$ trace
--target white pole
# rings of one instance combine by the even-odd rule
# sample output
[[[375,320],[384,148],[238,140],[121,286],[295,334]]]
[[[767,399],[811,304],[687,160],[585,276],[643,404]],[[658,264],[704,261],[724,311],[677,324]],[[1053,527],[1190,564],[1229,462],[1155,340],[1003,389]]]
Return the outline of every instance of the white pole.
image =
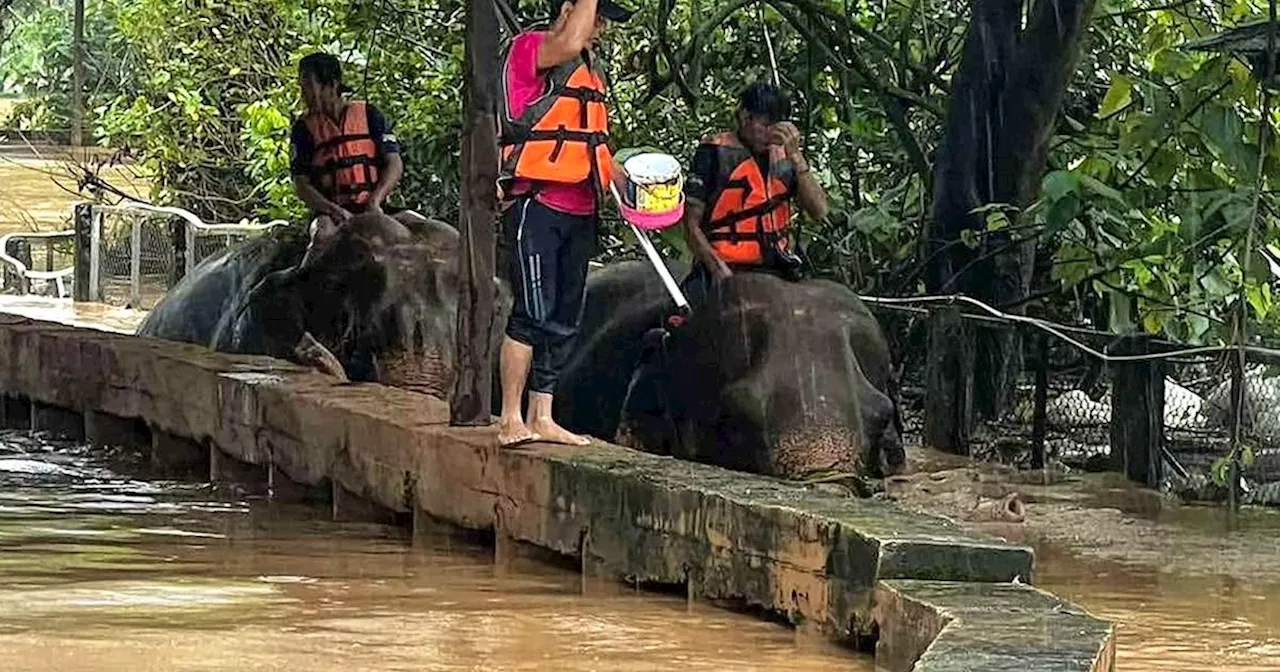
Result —
[[[90,242],[89,301],[103,302],[103,296],[100,270],[101,262],[101,231],[105,214],[95,206],[91,211],[91,231]]]
[[[131,218],[130,285],[131,307],[136,310],[141,309],[141,224],[140,219],[135,213]]]
[[[636,236],[651,263],[661,278],[668,292],[679,308],[686,313],[690,310],[687,300],[670,274],[665,264],[645,233],[629,221],[627,222]],[[618,193],[615,185],[610,182],[610,189],[616,201],[621,206],[622,200]]]

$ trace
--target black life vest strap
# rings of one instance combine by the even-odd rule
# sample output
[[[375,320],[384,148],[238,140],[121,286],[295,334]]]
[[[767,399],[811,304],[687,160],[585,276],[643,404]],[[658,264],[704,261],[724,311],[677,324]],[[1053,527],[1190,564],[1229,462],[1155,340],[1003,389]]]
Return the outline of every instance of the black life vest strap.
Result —
[[[315,145],[314,151],[318,151],[327,150],[346,142],[364,140],[374,141],[376,147],[376,140],[372,134],[366,133],[361,134],[357,134],[339,135],[322,142]]]
[[[786,195],[772,197],[764,203],[726,216],[708,223],[705,234],[708,240],[728,240],[734,243],[738,242],[741,236],[738,226],[740,222],[753,218],[759,218],[766,214],[770,213],[786,202]],[[756,232],[765,232],[761,222],[757,222]]]

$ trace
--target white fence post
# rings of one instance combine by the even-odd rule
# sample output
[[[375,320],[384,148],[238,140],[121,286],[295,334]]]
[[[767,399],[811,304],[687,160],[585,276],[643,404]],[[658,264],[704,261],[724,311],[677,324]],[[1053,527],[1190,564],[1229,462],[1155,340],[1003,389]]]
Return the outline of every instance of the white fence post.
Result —
[[[90,246],[89,293],[89,301],[102,302],[104,297],[101,273],[101,259],[102,227],[105,215],[95,207],[92,214]]]
[[[131,216],[130,267],[130,305],[137,310],[141,305],[141,222],[137,214],[133,212]]]

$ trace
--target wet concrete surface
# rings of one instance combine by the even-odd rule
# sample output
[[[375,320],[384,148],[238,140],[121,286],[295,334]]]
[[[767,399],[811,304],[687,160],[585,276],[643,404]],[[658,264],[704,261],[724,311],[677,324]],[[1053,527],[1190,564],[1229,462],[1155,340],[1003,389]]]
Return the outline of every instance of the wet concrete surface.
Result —
[[[99,303],[87,302],[75,302],[70,299],[58,299],[49,297],[31,296],[0,295],[0,314],[16,315],[64,325],[122,334],[133,334],[146,316],[146,312]]]

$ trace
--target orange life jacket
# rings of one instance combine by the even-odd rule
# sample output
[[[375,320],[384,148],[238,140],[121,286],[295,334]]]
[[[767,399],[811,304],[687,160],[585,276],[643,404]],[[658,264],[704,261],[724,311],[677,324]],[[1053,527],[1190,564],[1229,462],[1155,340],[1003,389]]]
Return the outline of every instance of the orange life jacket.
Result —
[[[598,58],[584,51],[582,56],[551,69],[547,75],[545,92],[533,101],[519,117],[512,117],[506,88],[508,63],[504,55],[499,136],[501,148],[500,187],[508,199],[530,193],[515,193],[507,186],[516,179],[530,180],[535,190],[539,181],[574,184],[590,180],[599,200],[603,197],[613,176],[613,160],[608,144],[608,112],[605,104],[608,82]]]
[[[768,176],[764,175],[750,151],[743,146],[733,132],[726,132],[702,140],[716,147],[719,191],[709,198],[711,205],[704,217],[703,228],[714,252],[727,264],[762,265],[768,260],[766,247],[783,252],[788,251],[790,244],[786,233],[791,220],[790,192],[785,178],[795,171],[781,147],[770,147]]]
[[[303,118],[315,144],[312,160],[312,177],[319,191],[343,206],[368,204],[378,180],[378,146],[369,129],[367,107],[365,101],[351,101],[343,109],[340,125],[323,113],[309,113]]]

